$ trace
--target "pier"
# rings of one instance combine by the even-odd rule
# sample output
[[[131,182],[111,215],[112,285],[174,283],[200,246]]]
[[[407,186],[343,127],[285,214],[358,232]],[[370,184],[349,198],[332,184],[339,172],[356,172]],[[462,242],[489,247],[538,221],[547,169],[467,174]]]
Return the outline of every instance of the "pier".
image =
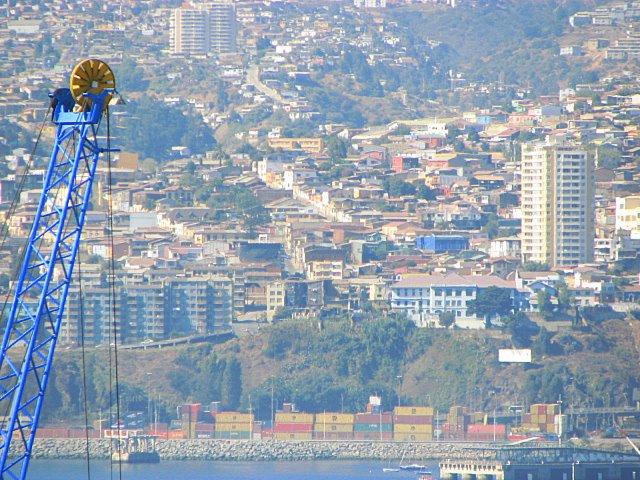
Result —
[[[444,480],[640,480],[640,456],[626,453],[567,447],[499,447],[478,449],[477,460],[445,460],[440,463],[440,477]]]

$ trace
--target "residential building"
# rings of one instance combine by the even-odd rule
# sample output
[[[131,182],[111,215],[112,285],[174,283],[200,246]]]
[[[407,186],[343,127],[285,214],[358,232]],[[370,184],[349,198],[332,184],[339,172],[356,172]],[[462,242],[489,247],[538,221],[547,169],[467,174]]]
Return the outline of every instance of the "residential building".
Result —
[[[234,3],[223,1],[217,1],[208,3],[198,8],[177,8],[173,10],[170,25],[170,48],[172,54],[179,55],[193,56],[234,52],[236,48],[237,29]]]
[[[479,291],[492,287],[508,289],[513,299],[514,308],[519,308],[517,292],[515,282],[492,276],[481,276],[450,274],[446,275],[421,275],[408,275],[391,285],[391,308],[396,311],[404,313],[420,327],[438,325],[439,314],[446,312],[452,312],[456,318],[456,325],[466,328],[484,328],[485,320],[468,313],[469,303],[476,299]]]
[[[522,178],[521,208],[522,212],[522,230],[521,253],[523,262],[534,262],[545,263],[551,266],[570,266],[592,261],[595,232],[594,227],[594,186],[593,164],[586,151],[559,138],[545,142],[524,144],[522,148],[521,174]]]
[[[236,51],[237,25],[235,7],[231,1],[217,1],[210,4],[209,9],[210,33],[210,51],[213,53],[228,53]]]
[[[435,253],[450,252],[457,252],[469,249],[469,240],[466,236],[460,235],[452,235],[433,234],[429,235],[421,235],[416,238],[416,247],[423,250],[431,251]]]
[[[640,195],[631,195],[633,196],[621,197],[616,197],[615,227],[616,231],[624,230],[631,232],[636,232],[640,233]]]

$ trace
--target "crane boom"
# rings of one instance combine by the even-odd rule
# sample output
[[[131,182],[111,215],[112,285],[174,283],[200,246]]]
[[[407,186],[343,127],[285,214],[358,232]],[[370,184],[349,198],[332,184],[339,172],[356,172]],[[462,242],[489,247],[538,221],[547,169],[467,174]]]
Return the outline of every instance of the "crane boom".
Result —
[[[71,281],[100,154],[108,150],[99,146],[98,133],[104,109],[114,90],[102,88],[92,91],[88,88],[81,95],[84,102],[73,111],[74,102],[70,91],[65,89],[66,98],[57,100],[52,119],[56,127],[55,141],[44,179],[44,184],[24,253],[9,316],[6,323],[0,354],[0,416],[4,414],[4,421],[0,429],[0,479],[25,479],[48,381],[51,374],[55,349],[59,334],[69,287]]]

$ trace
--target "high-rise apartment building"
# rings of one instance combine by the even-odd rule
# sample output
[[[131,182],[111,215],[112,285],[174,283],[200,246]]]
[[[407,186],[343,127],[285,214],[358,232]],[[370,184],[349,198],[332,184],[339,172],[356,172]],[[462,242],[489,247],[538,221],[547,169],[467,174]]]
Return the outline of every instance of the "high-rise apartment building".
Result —
[[[236,12],[233,3],[221,1],[209,4],[210,40],[210,51],[213,53],[230,53],[236,51],[236,41],[237,31]]]
[[[221,1],[217,2],[208,2],[193,8],[178,8],[173,10],[171,18],[170,33],[171,54],[193,56],[233,52],[236,48],[237,23],[234,4],[228,1]]]
[[[545,263],[552,267],[575,265],[593,260],[594,230],[594,186],[593,163],[584,149],[561,138],[551,138],[546,142],[538,142],[523,145],[521,169],[522,183],[521,199],[522,215],[522,262],[534,262]]]

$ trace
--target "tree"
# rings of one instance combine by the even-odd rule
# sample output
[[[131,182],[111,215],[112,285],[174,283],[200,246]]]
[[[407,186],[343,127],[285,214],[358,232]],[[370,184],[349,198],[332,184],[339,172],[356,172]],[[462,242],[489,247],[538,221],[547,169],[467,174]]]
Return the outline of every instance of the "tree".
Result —
[[[553,305],[551,301],[551,295],[544,288],[537,293],[536,297],[538,306],[538,310],[545,319],[549,319],[553,313]]]
[[[489,287],[485,289],[479,289],[475,299],[467,303],[468,307],[468,312],[487,319],[497,315],[498,316],[508,315],[513,309],[513,302],[510,290],[497,287]]]
[[[499,232],[498,216],[492,212],[488,217],[487,221],[483,227],[482,226],[482,231],[486,233],[490,240],[498,236]]]
[[[558,301],[558,305],[562,310],[566,310],[573,305],[574,299],[565,281],[561,280],[557,285],[558,295],[557,294]]]
[[[440,325],[444,328],[449,328],[453,325],[454,325],[456,318],[454,313],[449,311],[447,312],[440,312],[438,316],[438,321]]]
[[[413,195],[416,191],[416,187],[410,183],[395,177],[391,177],[384,180],[383,185],[384,190],[392,197],[395,197],[409,195]]]
[[[221,391],[221,399],[224,406],[229,409],[234,410],[239,407],[242,394],[242,374],[240,362],[235,357],[228,360],[225,367],[223,377]]]
[[[348,151],[348,143],[334,135],[329,137],[328,137],[325,143],[326,147],[327,153],[333,161],[344,159],[347,155]]]
[[[537,271],[548,271],[550,266],[546,263],[534,262],[526,262],[522,264],[522,271],[528,272]]]

